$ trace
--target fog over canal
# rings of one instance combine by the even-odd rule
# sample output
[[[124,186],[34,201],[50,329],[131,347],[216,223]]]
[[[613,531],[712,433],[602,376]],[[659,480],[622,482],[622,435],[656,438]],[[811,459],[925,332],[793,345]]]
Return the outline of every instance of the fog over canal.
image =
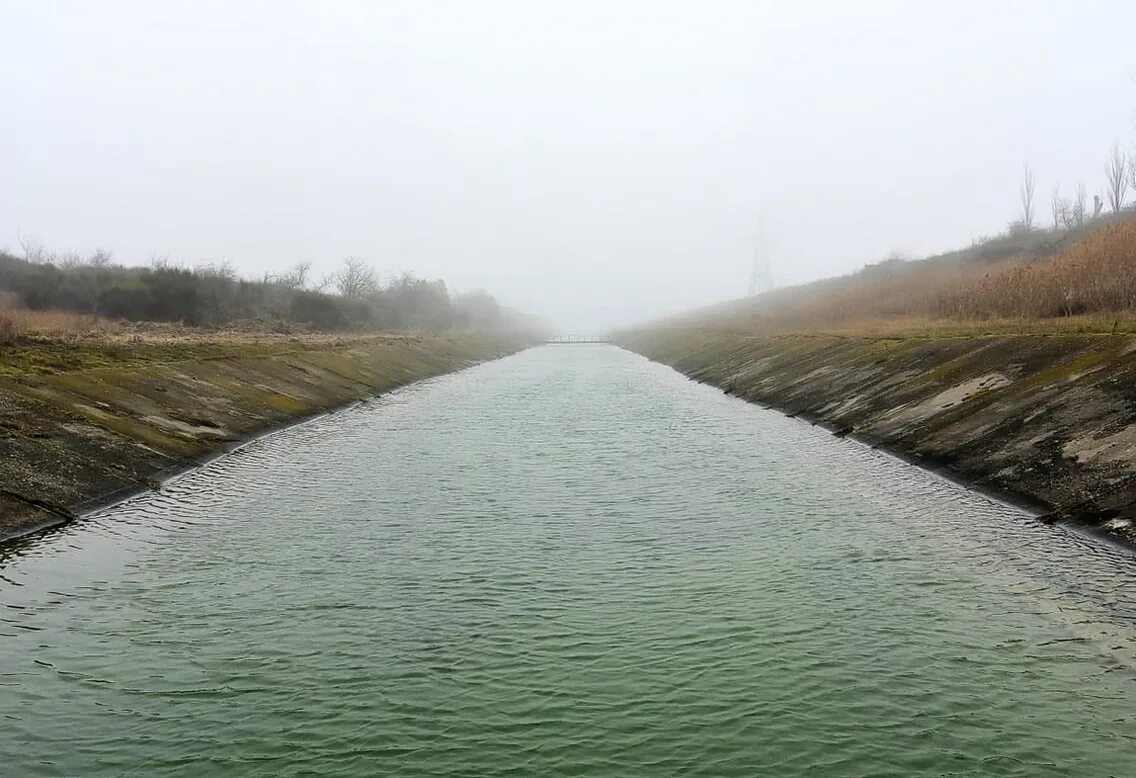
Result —
[[[851,441],[732,398],[612,345],[545,346],[413,386],[254,442],[149,494],[0,552],[0,760],[5,776],[331,775],[1084,776],[1129,775],[1135,759],[1136,569],[1129,552],[1053,526]]]

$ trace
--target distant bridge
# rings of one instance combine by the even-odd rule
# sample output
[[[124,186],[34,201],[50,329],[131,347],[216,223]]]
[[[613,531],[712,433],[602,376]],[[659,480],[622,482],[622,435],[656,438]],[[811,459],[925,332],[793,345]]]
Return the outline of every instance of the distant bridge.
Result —
[[[565,335],[552,336],[546,339],[545,344],[602,344],[611,343],[611,340],[607,336],[586,334],[569,334]]]

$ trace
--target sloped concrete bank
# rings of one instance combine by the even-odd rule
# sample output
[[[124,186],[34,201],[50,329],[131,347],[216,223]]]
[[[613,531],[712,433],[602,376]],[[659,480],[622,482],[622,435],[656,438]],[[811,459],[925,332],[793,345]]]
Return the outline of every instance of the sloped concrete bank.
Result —
[[[620,345],[744,399],[794,415],[891,452],[967,484],[1035,508],[1046,521],[1079,521],[1130,543],[1136,542],[1136,336],[1091,334],[952,337],[860,338],[805,334],[755,337],[737,333],[687,329],[655,329],[621,334]]]
[[[200,463],[256,435],[420,379],[452,371],[518,351],[527,345],[521,340],[483,336],[358,338],[354,341],[253,347],[238,341],[194,349],[139,350],[139,357],[128,350],[122,358],[85,360],[101,367],[37,370],[40,351],[0,353],[0,365],[10,374],[0,376],[0,540],[13,538],[69,520],[94,507],[158,485],[162,478]],[[74,361],[85,365],[81,352]]]

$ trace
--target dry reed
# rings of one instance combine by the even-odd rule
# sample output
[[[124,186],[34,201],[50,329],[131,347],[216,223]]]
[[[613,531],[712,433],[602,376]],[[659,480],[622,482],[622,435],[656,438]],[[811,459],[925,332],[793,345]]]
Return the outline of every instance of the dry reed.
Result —
[[[50,310],[31,310],[19,307],[2,306],[0,310],[0,344],[10,344],[25,336],[36,336],[57,338],[100,337],[118,331],[121,327],[120,323],[102,318],[68,311]]]
[[[1131,219],[1106,225],[1048,257],[1025,252],[988,260],[882,263],[854,275],[768,293],[757,298],[723,305],[705,317],[691,317],[720,326],[746,331],[808,331],[843,332],[927,329],[969,331],[987,323],[1000,330],[1050,328],[1073,329],[1117,327],[1136,316],[1136,220]]]
[[[1136,311],[1136,220],[1109,225],[1074,244],[1053,258],[1026,263],[943,288],[929,297],[927,313],[941,317],[966,318],[1014,317],[1040,319],[1107,313],[1128,313]]]

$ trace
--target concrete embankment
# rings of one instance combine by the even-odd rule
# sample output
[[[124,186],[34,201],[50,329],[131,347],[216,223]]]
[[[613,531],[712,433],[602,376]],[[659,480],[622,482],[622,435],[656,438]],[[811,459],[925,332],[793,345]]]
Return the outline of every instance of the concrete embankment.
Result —
[[[786,412],[890,451],[980,489],[1027,503],[1049,521],[1081,521],[1131,542],[1136,540],[1136,336],[1091,334],[943,337],[863,338],[814,335],[749,336],[734,332],[662,328],[623,334],[618,340],[623,346],[744,399]]]
[[[481,336],[411,336],[264,344],[236,341],[190,345],[97,347],[36,343],[6,349],[0,358],[0,431],[0,541],[68,520],[95,506],[157,485],[163,477],[205,460],[252,436],[396,387],[520,350],[526,345],[522,340]]]

